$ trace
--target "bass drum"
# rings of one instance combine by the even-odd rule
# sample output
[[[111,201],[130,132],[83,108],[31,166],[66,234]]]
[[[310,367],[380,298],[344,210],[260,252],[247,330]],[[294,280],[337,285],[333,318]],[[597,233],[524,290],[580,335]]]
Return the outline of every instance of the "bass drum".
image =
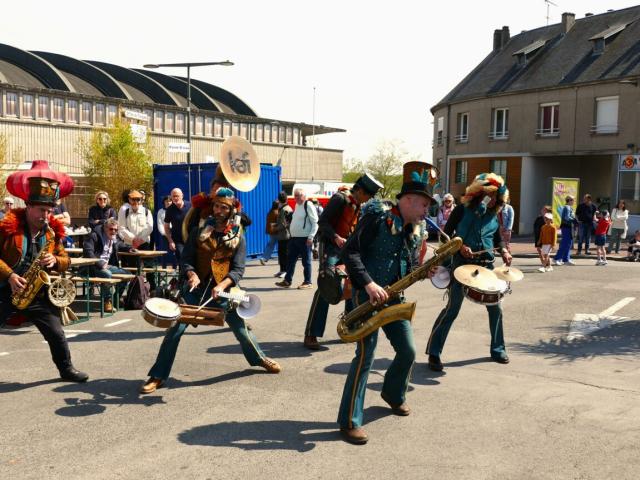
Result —
[[[170,328],[181,318],[181,310],[179,305],[167,299],[155,297],[147,300],[144,305],[141,314],[144,319],[153,326],[161,328]]]

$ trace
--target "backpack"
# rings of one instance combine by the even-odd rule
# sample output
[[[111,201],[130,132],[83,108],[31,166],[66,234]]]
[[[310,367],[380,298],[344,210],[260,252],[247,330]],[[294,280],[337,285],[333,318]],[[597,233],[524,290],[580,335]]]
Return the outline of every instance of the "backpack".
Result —
[[[143,275],[139,275],[130,281],[127,290],[124,305],[125,310],[137,310],[142,309],[145,303],[150,297],[150,287]]]
[[[311,202],[310,200],[305,200],[304,205],[305,213],[303,225],[303,229],[307,228],[306,227],[306,222],[309,214],[308,207],[308,203],[312,203]]]

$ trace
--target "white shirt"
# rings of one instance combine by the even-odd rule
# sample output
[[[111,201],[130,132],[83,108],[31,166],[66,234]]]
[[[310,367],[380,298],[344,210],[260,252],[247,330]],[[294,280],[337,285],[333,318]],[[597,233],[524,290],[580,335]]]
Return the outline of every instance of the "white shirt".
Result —
[[[118,223],[119,223],[118,234],[126,244],[133,245],[133,239],[137,237],[141,238],[145,242],[150,242],[150,237],[153,230],[153,217],[149,210],[144,207],[140,206],[137,212],[133,212],[133,208],[129,208],[129,216],[126,215],[126,209],[119,212]]]
[[[291,237],[306,237],[309,239],[313,239],[318,229],[318,216],[317,211],[314,205],[311,201],[306,201],[301,205],[296,204],[295,208],[290,226],[290,231]],[[305,203],[308,216],[305,223]]]

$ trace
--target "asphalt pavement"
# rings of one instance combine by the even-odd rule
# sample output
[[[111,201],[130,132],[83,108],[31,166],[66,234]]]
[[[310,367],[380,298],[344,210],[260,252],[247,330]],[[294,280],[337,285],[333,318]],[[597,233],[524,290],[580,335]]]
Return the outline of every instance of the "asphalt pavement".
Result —
[[[637,479],[640,468],[640,289],[640,264],[617,262],[599,268],[591,258],[541,274],[534,258],[516,258],[515,265],[525,270],[525,280],[515,284],[504,302],[505,336],[511,363],[505,366],[490,361],[488,321],[485,308],[466,301],[443,350],[444,373],[434,373],[427,369],[424,351],[433,322],[444,305],[443,292],[425,281],[409,288],[408,299],[419,301],[414,326],[418,354],[407,397],[413,413],[408,417],[394,417],[380,397],[383,375],[394,354],[387,340],[381,334],[366,396],[365,427],[372,440],[364,447],[343,443],[337,432],[336,418],[344,380],[355,346],[340,342],[334,329],[340,306],[331,307],[323,349],[315,353],[302,348],[303,331],[313,291],[275,288],[275,264],[249,264],[243,286],[261,297],[263,310],[251,323],[263,350],[282,364],[284,371],[276,376],[248,366],[229,328],[216,327],[189,328],[184,336],[167,386],[146,397],[137,394],[162,341],[163,331],[146,323],[137,312],[120,312],[109,318],[95,318],[66,328],[75,365],[92,376],[86,385],[59,382],[46,343],[32,326],[0,333],[0,479],[134,479],[142,478],[211,479],[261,478],[266,479],[398,478],[403,479]],[[299,265],[293,285],[301,282],[302,271]]]

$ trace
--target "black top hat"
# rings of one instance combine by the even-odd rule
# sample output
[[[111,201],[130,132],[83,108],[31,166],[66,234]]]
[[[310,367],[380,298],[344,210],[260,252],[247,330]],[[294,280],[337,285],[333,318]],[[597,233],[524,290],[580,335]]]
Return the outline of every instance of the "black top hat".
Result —
[[[357,179],[354,185],[361,188],[366,192],[372,196],[375,196],[378,191],[384,186],[377,180],[371,175],[366,172],[364,175]]]
[[[426,196],[429,200],[433,200],[433,189],[438,181],[438,171],[436,167],[426,162],[414,161],[403,164],[403,182],[400,193],[395,197],[399,199],[404,195],[411,193]]]

